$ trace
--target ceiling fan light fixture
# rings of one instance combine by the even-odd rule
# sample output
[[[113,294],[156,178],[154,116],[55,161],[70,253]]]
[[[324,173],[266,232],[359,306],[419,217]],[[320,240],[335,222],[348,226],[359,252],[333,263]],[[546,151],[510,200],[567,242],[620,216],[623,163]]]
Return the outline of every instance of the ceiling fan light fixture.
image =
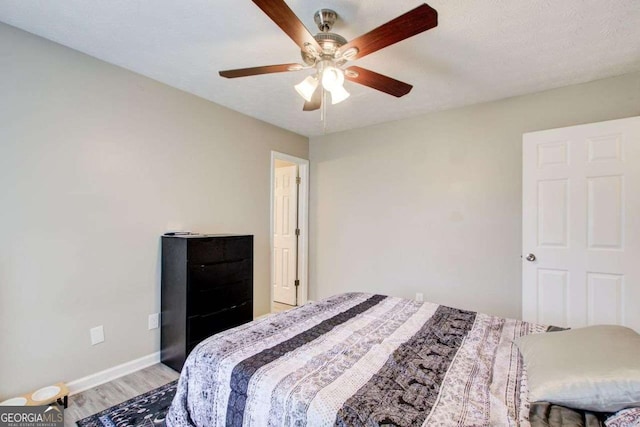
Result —
[[[339,103],[347,99],[350,95],[350,93],[341,85],[330,91],[331,95],[332,105],[338,104]]]
[[[317,88],[319,83],[315,75],[311,75],[306,77],[302,82],[294,86],[299,95],[303,98],[308,102],[310,102],[312,98],[313,94]]]
[[[339,87],[343,89],[344,77],[344,73],[341,69],[331,66],[327,66],[322,71],[322,85],[325,90],[332,92]]]

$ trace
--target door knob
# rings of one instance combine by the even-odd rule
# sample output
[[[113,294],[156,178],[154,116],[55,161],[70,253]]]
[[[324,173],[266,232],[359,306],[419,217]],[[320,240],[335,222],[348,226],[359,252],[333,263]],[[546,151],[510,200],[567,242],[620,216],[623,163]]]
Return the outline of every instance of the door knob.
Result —
[[[536,256],[532,253],[530,253],[526,256],[526,260],[532,262],[536,260]]]

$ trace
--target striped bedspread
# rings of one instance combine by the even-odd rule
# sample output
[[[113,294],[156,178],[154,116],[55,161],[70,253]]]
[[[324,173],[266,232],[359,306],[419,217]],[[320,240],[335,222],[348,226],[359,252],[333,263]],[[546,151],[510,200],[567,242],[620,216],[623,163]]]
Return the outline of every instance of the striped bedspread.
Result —
[[[512,341],[517,336],[546,331],[545,326],[491,316],[434,304],[372,294],[351,293],[339,295],[286,312],[271,316],[216,335],[204,341],[191,352],[182,371],[177,392],[166,419],[168,426],[388,426],[499,426],[528,425],[528,403],[526,399],[526,378],[522,369],[522,361]]]

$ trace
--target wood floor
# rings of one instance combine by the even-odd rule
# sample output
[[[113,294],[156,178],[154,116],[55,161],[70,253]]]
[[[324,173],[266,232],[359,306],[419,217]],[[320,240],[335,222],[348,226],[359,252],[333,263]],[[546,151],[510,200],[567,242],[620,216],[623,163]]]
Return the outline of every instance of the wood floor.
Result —
[[[272,313],[277,313],[289,310],[293,308],[295,308],[295,306],[290,305],[274,301],[273,304],[273,308]]]
[[[161,363],[133,373],[110,382],[69,397],[68,407],[65,411],[65,427],[75,426],[76,421],[99,412],[110,407],[168,383],[178,378],[179,374]]]

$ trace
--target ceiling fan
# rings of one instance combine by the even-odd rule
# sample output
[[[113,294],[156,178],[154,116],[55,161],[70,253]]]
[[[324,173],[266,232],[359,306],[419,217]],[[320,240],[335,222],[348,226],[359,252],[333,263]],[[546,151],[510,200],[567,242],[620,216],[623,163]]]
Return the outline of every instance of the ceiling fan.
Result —
[[[321,108],[324,90],[331,94],[332,105],[347,99],[349,95],[343,85],[345,79],[386,93],[398,97],[404,96],[411,91],[413,86],[387,76],[356,66],[343,67],[349,61],[358,59],[391,45],[437,26],[437,12],[427,4],[423,4],[359,37],[348,42],[345,38],[330,31],[338,16],[334,10],[322,9],[315,13],[314,20],[321,32],[313,36],[283,0],[251,0],[268,16],[300,47],[304,64],[290,63],[220,71],[220,77],[233,78],[273,73],[315,69],[316,73],[307,77],[295,87],[297,91],[305,100],[303,111],[312,111]]]

